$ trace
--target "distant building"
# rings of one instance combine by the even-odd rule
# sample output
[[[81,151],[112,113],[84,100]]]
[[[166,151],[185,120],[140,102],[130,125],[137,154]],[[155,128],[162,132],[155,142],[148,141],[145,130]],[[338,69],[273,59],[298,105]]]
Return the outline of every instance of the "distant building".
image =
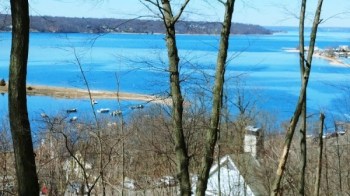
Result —
[[[347,45],[338,45],[340,46],[336,49],[340,51],[346,52],[350,51],[349,46]]]

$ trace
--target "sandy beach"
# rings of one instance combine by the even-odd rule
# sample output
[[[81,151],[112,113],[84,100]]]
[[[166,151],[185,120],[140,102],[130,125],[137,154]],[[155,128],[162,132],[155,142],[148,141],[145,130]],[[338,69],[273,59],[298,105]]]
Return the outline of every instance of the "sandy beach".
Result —
[[[68,88],[52,86],[36,85],[27,85],[27,95],[40,96],[48,96],[57,98],[72,99],[85,99],[83,98],[89,99],[89,94],[87,90],[76,88]],[[131,100],[153,102],[160,103],[164,103],[164,100],[161,99],[154,96],[142,94],[128,93],[118,92],[120,93],[109,91],[100,91],[92,90],[91,95],[92,99],[110,99]],[[0,86],[0,93],[8,93],[8,85],[4,86]]]

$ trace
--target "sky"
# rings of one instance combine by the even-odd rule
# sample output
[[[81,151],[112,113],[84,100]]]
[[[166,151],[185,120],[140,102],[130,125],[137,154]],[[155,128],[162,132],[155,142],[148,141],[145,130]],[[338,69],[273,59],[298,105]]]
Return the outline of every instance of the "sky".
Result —
[[[111,18],[135,18],[141,16],[146,19],[154,18],[156,15],[138,0],[29,0],[30,6],[30,11],[31,15],[37,15],[42,16],[46,15],[53,16],[80,17]],[[256,24],[264,26],[298,26],[298,21],[297,17],[299,13],[300,0],[236,0],[233,22]],[[224,8],[222,4],[215,0],[191,0],[188,5],[181,19],[186,20],[209,21],[221,21],[223,17]],[[324,4],[322,12],[322,17],[324,22],[321,26],[330,27],[350,27],[350,0],[324,0]],[[307,8],[307,17],[308,15],[307,25],[311,26],[312,17],[318,0],[308,0]],[[174,12],[176,12],[176,8],[185,0],[172,0]],[[7,3],[2,3],[3,7]]]

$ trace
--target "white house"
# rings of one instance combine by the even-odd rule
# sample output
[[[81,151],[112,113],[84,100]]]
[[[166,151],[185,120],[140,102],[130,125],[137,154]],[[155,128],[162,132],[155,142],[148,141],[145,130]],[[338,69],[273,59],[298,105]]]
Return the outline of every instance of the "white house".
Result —
[[[244,196],[258,196],[269,195],[265,188],[261,184],[261,182],[258,177],[259,175],[259,170],[260,166],[256,159],[248,153],[237,155],[227,155],[221,158],[220,163],[215,165],[211,168],[207,188],[206,195],[218,195],[221,191],[221,195]]]
[[[260,170],[261,170],[260,164],[257,160],[259,156],[263,150],[263,135],[261,129],[253,126],[247,126],[245,129],[246,134],[244,140],[244,153],[238,154],[227,155],[221,158],[219,162],[212,166],[209,177],[206,195],[219,195],[219,191],[221,195],[244,196],[261,196],[268,195],[268,192],[264,186],[263,186],[260,178],[261,174]]]
[[[206,195],[218,195],[219,192],[221,192],[221,195],[254,195],[249,185],[246,184],[242,175],[241,175],[239,170],[229,155],[227,155],[220,160],[220,164],[216,164],[211,168]]]

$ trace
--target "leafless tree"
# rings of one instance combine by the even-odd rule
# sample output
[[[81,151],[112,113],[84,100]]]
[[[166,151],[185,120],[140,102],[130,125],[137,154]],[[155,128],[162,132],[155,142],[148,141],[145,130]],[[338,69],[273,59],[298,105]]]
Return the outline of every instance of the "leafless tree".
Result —
[[[172,111],[173,127],[175,135],[175,149],[177,158],[178,174],[177,176],[180,183],[180,195],[191,195],[191,189],[189,173],[189,160],[187,146],[185,140],[184,132],[183,127],[183,96],[181,92],[180,77],[180,73],[179,66],[180,58],[178,54],[178,50],[176,42],[176,34],[175,25],[180,18],[184,10],[189,2],[189,0],[185,0],[181,6],[177,14],[174,14],[171,4],[169,0],[153,0],[145,0],[143,1],[153,5],[159,10],[160,16],[163,21],[166,32],[166,41],[168,52],[169,65],[170,87],[170,92],[172,100]]]
[[[323,136],[324,122],[325,116],[322,112],[320,115],[320,122],[321,120],[320,127],[318,140],[319,144],[319,155],[317,169],[316,179],[315,184],[314,195],[317,196],[319,195],[320,188],[320,184],[322,171],[322,165],[323,147]]]
[[[304,104],[306,107],[306,92],[310,74],[312,60],[317,32],[318,26],[321,21],[320,17],[322,6],[323,0],[319,0],[318,3],[314,19],[312,30],[310,36],[310,43],[307,57],[305,58],[304,44],[303,38],[304,34],[304,22],[305,14],[306,0],[303,0],[301,5],[300,24],[299,28],[300,32],[300,37],[302,45],[303,46],[299,46],[300,52],[300,63],[302,78],[302,84],[300,92],[298,101],[296,106],[295,111],[288,128],[286,136],[282,154],[280,158],[279,165],[277,171],[276,178],[274,182],[272,195],[277,195],[280,191],[280,185],[286,165],[291,144],[296,127],[300,116],[303,110]],[[304,173],[302,170],[302,179],[300,182],[300,186],[299,193],[304,196]],[[306,143],[302,144],[304,151],[303,156],[306,161]],[[304,136],[307,133],[303,133]]]
[[[220,127],[220,123],[221,113],[223,98],[223,93],[224,79],[226,67],[226,63],[227,57],[232,16],[233,15],[235,0],[227,0],[225,3],[221,1],[225,7],[225,12],[222,30],[221,29],[220,44],[217,59],[215,81],[213,92],[213,96],[212,109],[211,114],[210,127],[207,131],[206,140],[205,144],[203,157],[199,174],[198,179],[196,194],[198,196],[204,196],[206,191],[209,174],[210,169],[214,159],[214,151]]]
[[[9,84],[9,107],[10,125],[12,136],[16,165],[16,170],[18,185],[18,195],[39,195],[39,190],[38,179],[37,175],[32,140],[30,125],[28,117],[26,94],[26,83],[27,65],[29,41],[29,19],[28,0],[10,0],[11,6],[12,23],[13,27],[12,32],[12,39]]]

